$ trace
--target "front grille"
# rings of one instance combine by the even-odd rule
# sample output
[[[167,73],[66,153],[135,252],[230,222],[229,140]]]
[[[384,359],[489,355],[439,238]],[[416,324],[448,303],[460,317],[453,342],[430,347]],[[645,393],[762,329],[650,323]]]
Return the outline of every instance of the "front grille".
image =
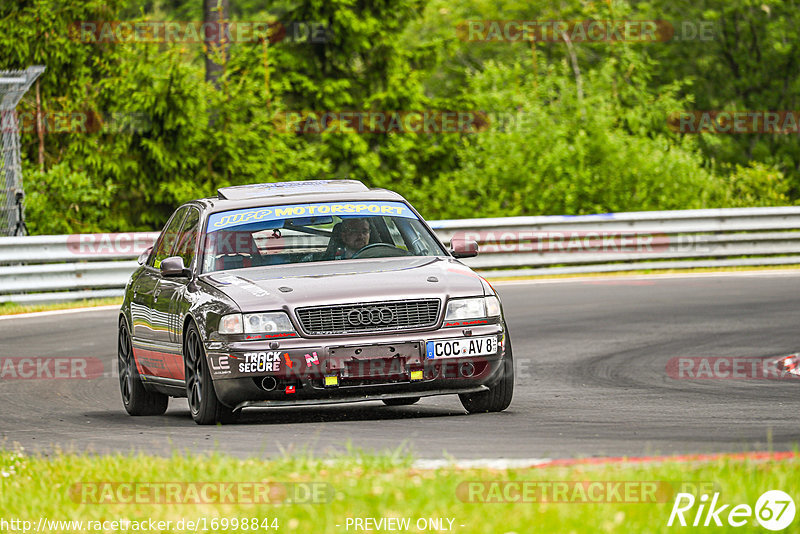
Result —
[[[401,301],[361,303],[344,305],[297,308],[296,313],[304,331],[311,335],[343,334],[354,333],[393,331],[421,328],[435,325],[439,316],[440,299],[424,299],[422,300],[405,300]]]

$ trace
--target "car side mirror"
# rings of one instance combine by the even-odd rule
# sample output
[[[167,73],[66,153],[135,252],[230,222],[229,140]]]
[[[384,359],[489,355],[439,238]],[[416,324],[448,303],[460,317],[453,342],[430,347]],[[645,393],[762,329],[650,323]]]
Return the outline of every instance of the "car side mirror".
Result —
[[[168,277],[189,276],[191,273],[189,269],[185,268],[182,257],[178,256],[172,256],[161,261],[160,268],[161,276]]]
[[[144,251],[140,254],[137,260],[138,264],[140,265],[144,265],[147,261],[154,247],[150,246]]]
[[[468,240],[461,238],[453,238],[451,241],[451,253],[456,258],[468,258],[478,256],[479,247],[477,242],[473,240]]]

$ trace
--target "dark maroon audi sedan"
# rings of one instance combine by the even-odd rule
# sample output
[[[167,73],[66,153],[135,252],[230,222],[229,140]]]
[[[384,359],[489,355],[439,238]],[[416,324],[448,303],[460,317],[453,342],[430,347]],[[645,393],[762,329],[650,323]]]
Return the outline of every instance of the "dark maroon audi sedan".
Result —
[[[127,285],[119,319],[118,360],[121,392],[125,409],[132,415],[163,415],[170,397],[187,397],[193,418],[199,425],[234,421],[244,408],[308,405],[379,400],[390,406],[413,404],[424,396],[457,394],[468,412],[502,411],[510,405],[514,383],[511,345],[498,297],[490,284],[458,260],[477,254],[477,243],[454,238],[449,251],[407,200],[389,190],[369,189],[357,180],[331,180],[247,185],[219,189],[217,197],[189,202],[175,210],[152,249],[141,256],[140,265]]]

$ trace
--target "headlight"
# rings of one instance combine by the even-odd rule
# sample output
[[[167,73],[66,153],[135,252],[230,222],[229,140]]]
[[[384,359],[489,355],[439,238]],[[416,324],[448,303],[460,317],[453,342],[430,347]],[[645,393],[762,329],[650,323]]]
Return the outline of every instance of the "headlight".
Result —
[[[445,318],[445,321],[484,318],[489,317],[497,317],[501,315],[500,310],[500,304],[498,298],[493,296],[484,298],[484,297],[460,299],[455,299],[448,302]]]
[[[294,327],[286,314],[282,312],[269,312],[268,313],[232,314],[224,316],[220,319],[219,334],[264,333],[296,333]]]
[[[244,315],[244,333],[295,333],[295,330],[288,316],[282,312],[272,312],[270,313],[253,313]]]
[[[487,317],[497,317],[501,316],[501,312],[500,303],[499,299],[495,296],[486,297],[486,303]]]
[[[242,314],[230,314],[223,316],[220,320],[219,327],[218,329],[220,334],[239,334],[243,333]]]

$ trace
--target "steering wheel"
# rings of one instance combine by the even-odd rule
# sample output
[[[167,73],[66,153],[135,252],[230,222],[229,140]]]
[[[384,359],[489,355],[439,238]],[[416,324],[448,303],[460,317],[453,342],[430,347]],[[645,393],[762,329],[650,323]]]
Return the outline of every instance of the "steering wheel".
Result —
[[[395,246],[384,243],[373,243],[365,246],[353,254],[351,258],[356,259],[362,257],[362,253],[369,253],[363,257],[368,258],[389,257],[404,256],[408,255],[408,252]],[[379,247],[387,250],[378,251]],[[369,254],[370,250],[378,252]]]

